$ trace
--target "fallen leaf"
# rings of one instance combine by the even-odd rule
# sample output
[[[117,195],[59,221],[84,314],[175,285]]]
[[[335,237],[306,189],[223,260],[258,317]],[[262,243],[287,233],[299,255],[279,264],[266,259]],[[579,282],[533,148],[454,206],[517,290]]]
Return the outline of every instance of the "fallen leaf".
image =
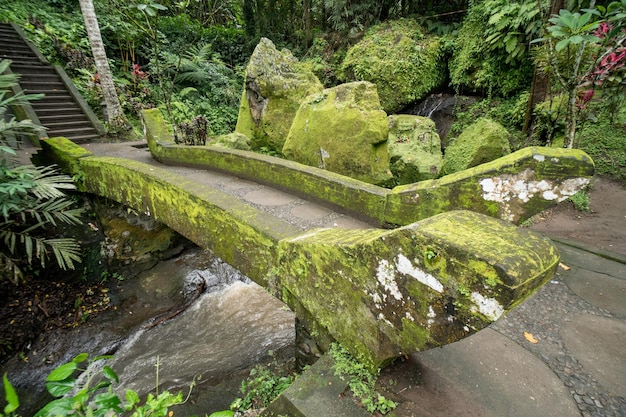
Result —
[[[524,332],[524,336],[527,341],[531,343],[536,344],[538,343],[538,340],[532,334],[528,332]]]
[[[559,265],[563,270],[567,271],[571,269],[570,267],[560,262]]]

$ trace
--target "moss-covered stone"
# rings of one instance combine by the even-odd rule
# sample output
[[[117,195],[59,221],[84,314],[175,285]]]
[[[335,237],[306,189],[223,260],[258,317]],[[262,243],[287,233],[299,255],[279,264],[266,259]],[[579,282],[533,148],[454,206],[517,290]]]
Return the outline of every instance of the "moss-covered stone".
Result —
[[[80,190],[80,181],[82,174],[80,167],[79,160],[84,157],[93,156],[93,154],[84,148],[63,137],[57,137],[55,138],[50,138],[40,141],[41,148],[36,157],[38,164],[55,164],[64,172],[74,176],[77,181],[77,186]]]
[[[510,153],[509,134],[507,130],[495,121],[485,118],[481,118],[464,130],[459,137],[454,140],[445,150],[442,170],[444,174],[450,174],[464,170],[499,158]]]
[[[410,103],[422,98],[441,84],[445,79],[445,65],[441,57],[441,46],[438,38],[425,34],[416,21],[408,18],[394,21],[389,21],[373,27],[368,31],[364,38],[349,50],[341,66],[344,81],[364,80],[376,84],[383,108],[387,113],[395,113]]]
[[[215,138],[210,142],[210,145],[218,146],[231,149],[247,150],[251,150],[251,143],[250,138],[240,133],[230,133],[232,134],[222,135]]]
[[[425,117],[409,115],[393,115],[388,117],[390,130],[388,144],[390,159],[390,168],[393,175],[393,181],[395,185],[409,184],[428,179],[438,178],[442,163],[441,141],[433,121]]]
[[[312,167],[295,162],[263,154],[211,146],[187,146],[174,144],[172,136],[165,136],[162,116],[158,110],[143,110],[142,115],[148,144],[152,154],[159,161],[170,164],[182,164],[215,169],[229,172],[239,176],[270,184],[318,199],[343,208],[360,216],[368,217],[380,223],[385,223],[383,218],[386,196],[391,191],[383,188],[332,172]]]
[[[362,361],[376,367],[403,352],[420,350],[452,342],[468,335],[495,320],[522,297],[527,295],[551,276],[558,262],[558,253],[548,240],[504,222],[471,212],[462,211],[445,213],[412,225],[390,231],[378,229],[348,231],[335,229],[321,230],[279,242],[276,279],[330,334]]]
[[[339,173],[369,183],[378,184],[387,181],[391,175],[389,168],[389,157],[387,147],[388,125],[386,113],[381,108],[375,86],[367,82],[354,82],[327,89],[320,93],[308,96],[299,108],[282,151],[287,158],[301,163]]]
[[[515,223],[519,223],[567,198],[588,184],[594,173],[593,161],[583,151],[571,149],[539,148],[531,147],[522,149],[499,159],[434,180],[427,180],[412,184],[395,187],[388,196],[384,218],[391,224],[405,224],[410,219],[417,221],[450,210],[467,209],[503,219]]]
[[[538,147],[526,148],[488,163],[434,180],[427,180],[396,187],[392,191],[341,175],[289,161],[255,153],[209,147],[189,147],[173,144],[173,139],[166,140],[163,146],[153,138],[159,138],[163,128],[159,126],[160,115],[152,110],[143,116],[147,132],[146,136],[154,157],[163,162],[175,164],[191,164],[218,169],[308,195],[358,213],[375,220],[382,224],[405,225],[446,211],[462,209],[470,210],[518,223],[550,207],[574,194],[585,186],[594,174],[594,164],[590,157],[581,150],[571,149]]]
[[[277,152],[281,151],[293,119],[303,99],[308,95],[322,90],[323,86],[307,65],[300,62],[287,50],[278,51],[269,39],[262,38],[253,53],[246,69],[245,86],[242,96],[237,124],[235,131],[251,138],[253,149],[259,149],[265,147]]]

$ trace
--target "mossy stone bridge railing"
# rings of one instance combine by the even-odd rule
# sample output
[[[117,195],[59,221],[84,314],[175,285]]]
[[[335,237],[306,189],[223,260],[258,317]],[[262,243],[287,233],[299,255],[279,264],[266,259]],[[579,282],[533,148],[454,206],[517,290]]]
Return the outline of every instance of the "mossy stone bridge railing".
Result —
[[[154,158],[165,163],[176,163],[225,170],[342,207],[385,225],[401,225],[393,228],[301,230],[252,207],[241,200],[167,170],[124,158],[99,157],[64,138],[51,138],[42,143],[42,156],[76,177],[81,191],[103,196],[150,215],[231,264],[288,304],[323,347],[331,340],[337,340],[371,368],[381,367],[396,356],[453,342],[484,328],[545,283],[554,274],[560,255],[548,239],[512,224],[580,189],[593,173],[593,163],[583,152],[533,148],[454,176],[386,190],[332,173],[263,155],[214,147],[187,147],[174,144],[164,124],[154,112],[145,114],[146,137]]]

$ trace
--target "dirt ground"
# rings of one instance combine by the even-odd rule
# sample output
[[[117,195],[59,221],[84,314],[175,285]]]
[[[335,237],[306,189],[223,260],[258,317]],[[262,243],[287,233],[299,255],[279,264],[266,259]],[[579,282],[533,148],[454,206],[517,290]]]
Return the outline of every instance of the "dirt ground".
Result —
[[[606,178],[595,177],[590,190],[590,213],[579,212],[570,201],[564,201],[555,207],[536,216],[532,220],[532,229],[552,237],[560,237],[579,242],[608,251],[626,255],[626,186]]]

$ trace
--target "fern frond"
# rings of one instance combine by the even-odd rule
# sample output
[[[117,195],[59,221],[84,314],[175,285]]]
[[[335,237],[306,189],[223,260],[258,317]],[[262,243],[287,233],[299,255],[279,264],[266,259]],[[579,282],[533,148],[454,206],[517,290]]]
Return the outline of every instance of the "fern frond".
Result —
[[[14,260],[4,253],[0,251],[0,279],[7,279],[13,283],[14,285],[18,285],[19,283],[24,281],[24,277],[23,273],[19,267],[14,261]]]
[[[62,238],[58,239],[49,239],[44,242],[51,247],[59,266],[64,270],[71,269],[75,269],[74,262],[81,263],[81,250],[80,246],[76,240],[69,238]]]

